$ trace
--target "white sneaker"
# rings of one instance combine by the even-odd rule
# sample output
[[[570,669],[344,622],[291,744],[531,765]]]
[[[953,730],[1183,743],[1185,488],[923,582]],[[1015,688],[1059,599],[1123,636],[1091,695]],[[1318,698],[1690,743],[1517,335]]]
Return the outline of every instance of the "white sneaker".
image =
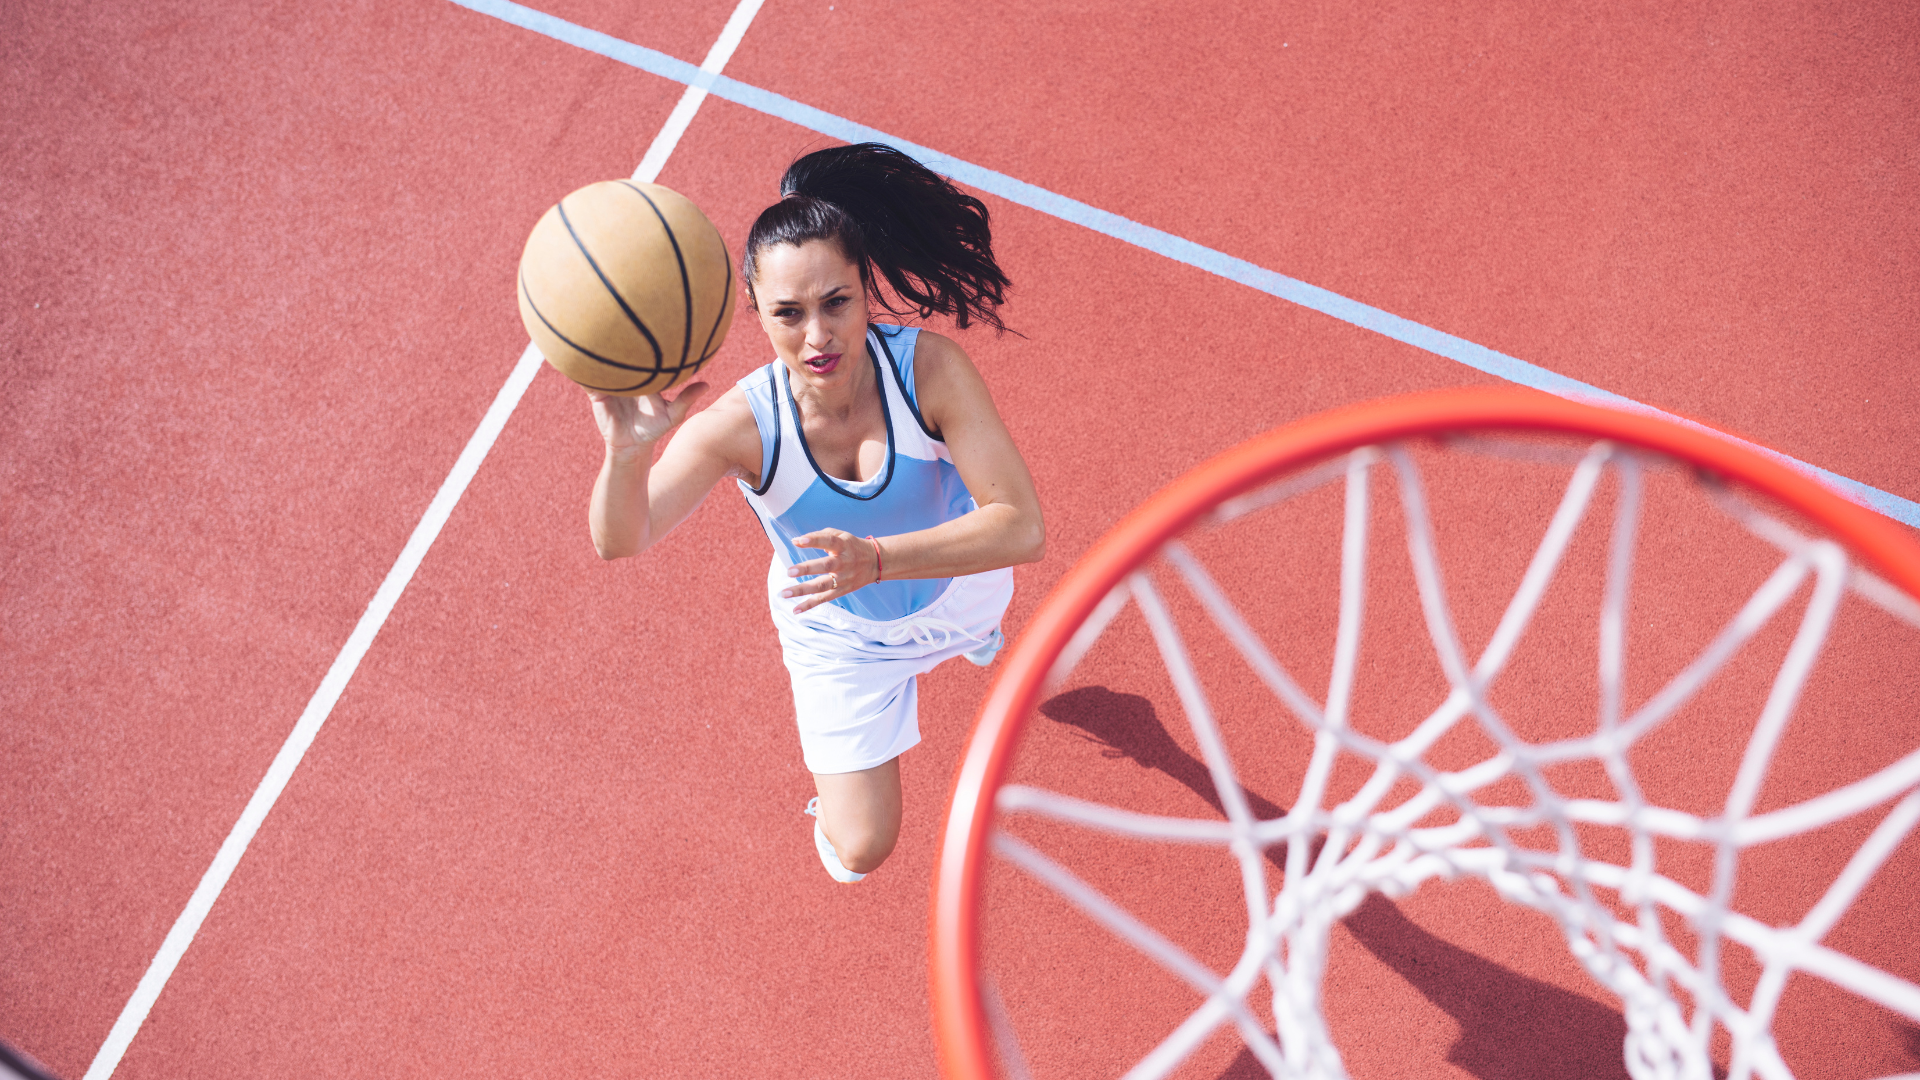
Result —
[[[813,833],[817,854],[828,873],[837,881],[843,883],[853,883],[861,881],[867,875],[853,872],[845,868],[821,827],[818,818],[818,796],[810,799],[803,813],[815,818]]]
[[[1000,629],[996,627],[988,640],[976,649],[962,654],[965,659],[978,666],[985,667],[990,665],[1004,644],[1004,639]]]

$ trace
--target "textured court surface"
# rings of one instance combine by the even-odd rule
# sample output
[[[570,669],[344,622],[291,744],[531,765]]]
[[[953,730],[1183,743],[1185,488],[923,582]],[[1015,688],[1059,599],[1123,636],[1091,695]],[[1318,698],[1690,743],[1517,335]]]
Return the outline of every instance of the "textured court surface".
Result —
[[[0,45],[5,196],[0,196],[0,716],[0,1032],[70,1078],[84,1073],[189,895],[525,345],[512,303],[512,269],[530,223],[566,190],[633,171],[682,87],[444,1],[20,4]],[[1907,499],[1919,499],[1920,209],[1920,17],[1903,5],[1592,9],[1545,14],[1525,3],[1228,7],[767,1],[726,74],[1660,408],[1703,420]],[[761,590],[765,541],[725,489],[647,559],[608,566],[594,558],[583,521],[598,441],[579,391],[539,374],[119,1066],[117,1077],[624,1075],[927,1077],[934,1071],[925,997],[925,901],[939,809],[988,674],[955,664],[922,683],[924,744],[905,759],[910,821],[898,855],[859,889],[835,887],[817,867],[799,809],[809,792]],[[1093,539],[1155,488],[1222,447],[1301,415],[1387,393],[1490,381],[1485,375],[1031,210],[990,199],[1019,337],[965,336],[1035,474],[1049,519],[1049,560],[1020,570],[1010,632]],[[1476,923],[1471,904],[1371,912],[1354,933],[1378,939],[1419,918],[1423,953],[1354,949],[1353,968],[1425,1036],[1357,1075],[1563,1076],[1551,1063],[1485,1054],[1486,1023],[1417,965],[1511,974],[1571,1011],[1612,1010],[1544,934],[1538,948]],[[699,202],[736,246],[787,162],[823,137],[740,105],[708,99],[659,178]],[[555,0],[542,11],[698,64],[732,5]],[[743,310],[711,376],[726,385],[766,359],[765,340]],[[1905,1029],[1882,1070],[1920,1069],[1920,1032]]]

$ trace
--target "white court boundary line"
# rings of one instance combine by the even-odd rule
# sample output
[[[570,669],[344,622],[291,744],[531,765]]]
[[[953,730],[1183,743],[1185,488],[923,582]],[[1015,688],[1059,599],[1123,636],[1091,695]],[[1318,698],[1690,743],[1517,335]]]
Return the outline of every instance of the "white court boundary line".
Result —
[[[474,432],[289,735],[140,980],[82,1080],[109,1080],[262,824],[284,790],[393,609],[537,373],[544,358],[530,343]],[[703,88],[688,85],[632,177],[647,183],[655,180],[708,93]],[[699,69],[716,76],[730,59],[764,0],[740,0]]]
[[[705,89],[725,100],[848,143],[874,140],[900,149],[953,180],[1257,290],[1505,380],[1572,400],[1613,406],[1677,422],[1760,453],[1817,479],[1851,502],[1920,529],[1920,503],[1576,379],[1096,207],[752,85],[710,73],[652,49],[618,39],[509,0],[449,0],[459,6],[670,80]]]

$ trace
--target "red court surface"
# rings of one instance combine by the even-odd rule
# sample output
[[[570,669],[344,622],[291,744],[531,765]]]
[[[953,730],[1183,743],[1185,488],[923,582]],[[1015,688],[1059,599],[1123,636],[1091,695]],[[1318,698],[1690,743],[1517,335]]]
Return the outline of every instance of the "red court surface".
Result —
[[[20,8],[0,48],[6,195],[0,198],[0,491],[0,908],[0,1034],[69,1078],[85,1073],[155,953],[525,345],[511,293],[525,231],[567,190],[631,172],[681,94],[680,85],[441,0],[315,5],[110,0]],[[1463,3],[1249,8],[767,1],[725,74],[1649,404],[1713,424],[1906,499],[1918,499],[1920,296],[1920,15],[1902,5],[1543,10]],[[519,1076],[932,1077],[926,990],[926,901],[941,808],[990,673],[952,664],[921,681],[923,744],[905,758],[908,826],[893,860],[856,889],[833,885],[813,857],[789,693],[761,593],[767,549],[749,510],[725,489],[648,557],[602,565],[584,527],[599,442],[580,391],[546,369],[536,378],[118,1066],[116,1077]],[[1288,420],[1388,393],[1494,382],[1490,376],[1039,212],[989,197],[1017,335],[961,334],[1033,470],[1048,518],[1049,558],[1019,570],[1009,638],[1071,563],[1132,506],[1210,454]],[[1341,969],[1392,1015],[1356,1023],[1355,1076],[1558,1077],[1562,1063],[1487,1052],[1501,1030],[1458,987],[1506,979],[1600,1031],[1619,1014],[1541,923],[1528,939],[1455,890],[1365,909]],[[827,140],[781,119],[710,97],[659,177],[704,207],[736,249],[788,161]],[[698,64],[733,8],[566,0],[543,11]],[[709,379],[726,386],[767,360],[765,337],[743,309]],[[1874,1018],[1872,1075],[1920,1069],[1920,1029]],[[1910,748],[1920,737],[1910,700],[1888,723]]]

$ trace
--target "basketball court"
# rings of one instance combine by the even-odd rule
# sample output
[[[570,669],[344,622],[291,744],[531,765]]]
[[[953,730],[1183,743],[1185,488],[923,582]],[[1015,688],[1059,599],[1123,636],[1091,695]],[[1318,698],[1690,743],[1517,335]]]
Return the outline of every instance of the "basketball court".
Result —
[[[584,513],[601,446],[581,391],[526,355],[513,274],[528,229],[564,193],[646,167],[703,208],[735,249],[793,157],[839,140],[880,137],[916,149],[989,203],[1017,334],[961,333],[1033,471],[1049,521],[1048,559],[1018,569],[1009,640],[1096,540],[1166,483],[1247,438],[1325,410],[1404,392],[1511,385],[1632,403],[1731,431],[1827,475],[1845,496],[1920,536],[1916,116],[1920,23],[1904,8],[1558,12],[1518,4],[1268,8],[794,3],[441,0],[313,5],[118,1],[24,9],[0,51],[9,100],[0,451],[4,564],[0,1034],[63,1076],[937,1076],[928,991],[928,896],[955,769],[996,670],[947,664],[920,684],[923,743],[903,760],[908,820],[896,855],[857,888],[834,885],[815,859],[787,683],[761,594],[767,546],[743,502],[723,489],[647,557],[607,565],[593,555]],[[1619,1003],[1575,962],[1552,921],[1462,880],[1369,900],[1330,931],[1327,1015],[1353,1077],[1623,1076]],[[987,955],[1038,1076],[1120,1075],[1198,1000],[1011,873],[988,883],[1041,916],[986,922]],[[1018,779],[1193,815],[1221,805],[1140,614],[1129,612],[1032,719]],[[1831,787],[1920,745],[1920,650],[1892,624],[1835,637],[1836,670],[1869,692],[1782,747],[1782,768]],[[1193,549],[1307,685],[1327,683],[1339,572],[1337,483],[1299,505],[1335,539],[1274,567],[1274,537]],[[1766,571],[1751,537],[1719,517],[1676,529],[1644,574],[1653,664],[1682,664]],[[1485,644],[1564,483],[1495,456],[1497,499],[1441,527],[1463,643]],[[1113,848],[1081,868],[1219,971],[1246,930],[1204,918],[1237,872],[1191,848]],[[1797,1077],[1920,1072],[1920,1021],[1815,992],[1780,1038]],[[1905,839],[1834,934],[1908,982],[1920,841]],[[1257,815],[1285,812],[1311,738],[1251,740],[1265,704],[1231,689],[1219,707]],[[1589,660],[1606,530],[1588,526],[1534,632]],[[1728,700],[1657,748],[1651,784],[1684,799],[1694,770],[1725,786]],[[1805,910],[1850,853],[1837,847],[1762,862],[1741,881],[1785,920]],[[744,304],[706,377],[725,387],[767,360],[765,338]],[[1436,665],[1396,667],[1382,655],[1367,709],[1445,693]],[[1179,1076],[1265,1076],[1229,1027],[1199,1048]],[[1561,670],[1518,661],[1503,709],[1547,696]],[[1196,655],[1201,676],[1231,686],[1230,649],[1211,641]],[[1420,632],[1405,590],[1374,624]],[[1435,472],[1435,498],[1486,490]],[[1762,811],[1797,799],[1793,782],[1762,790]]]

